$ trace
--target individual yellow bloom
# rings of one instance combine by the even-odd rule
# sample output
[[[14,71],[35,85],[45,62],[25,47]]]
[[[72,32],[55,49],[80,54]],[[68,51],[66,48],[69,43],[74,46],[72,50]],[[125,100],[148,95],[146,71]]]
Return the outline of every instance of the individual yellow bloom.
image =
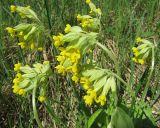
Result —
[[[82,17],[79,13],[77,16],[77,21],[81,21],[82,19]]]
[[[74,76],[73,74],[72,79],[75,83],[78,83],[79,79],[79,77],[75,75]]]
[[[13,88],[13,93],[17,94],[19,92],[20,88],[19,87],[15,85],[16,86],[11,87]]]
[[[7,27],[6,29],[9,34],[13,37],[15,36],[15,29],[11,27]]]
[[[144,64],[144,60],[142,59],[138,59],[138,63],[139,63],[143,65]]]
[[[138,61],[134,56],[132,59],[133,62],[137,63]]]
[[[51,63],[48,61],[44,61],[43,64],[45,65]]]
[[[32,42],[30,46],[30,47],[32,51],[35,47],[34,42],[33,44]]]
[[[91,106],[93,103],[94,99],[96,99],[96,92],[94,90],[90,89],[87,91],[87,95],[82,98],[85,100],[85,104]]]
[[[25,90],[24,89],[20,89],[18,92],[19,95],[24,95],[25,94]]]
[[[43,50],[43,48],[42,47],[38,47],[37,51],[38,50],[40,52],[44,51]]]
[[[18,33],[18,35],[19,37],[24,36],[23,31],[22,31]]]
[[[65,67],[61,65],[58,65],[55,67],[58,71],[58,73],[64,75],[66,71]]]
[[[86,0],[86,2],[88,5],[91,1],[92,0]]]
[[[78,69],[76,64],[74,64],[71,69],[73,74],[77,74],[78,73]]]
[[[71,30],[71,25],[69,24],[67,24],[65,30],[64,29],[65,33],[69,33]]]
[[[83,97],[84,100],[86,105],[87,105],[91,106],[93,103],[93,99],[94,101],[93,97],[87,95]]]
[[[21,66],[21,63],[18,63],[14,65],[14,71],[19,71]]]
[[[17,73],[16,76],[19,80],[23,80],[21,79],[23,78],[21,73]]]
[[[86,77],[81,77],[80,80],[80,82],[85,90],[86,90],[90,89],[90,86],[91,84],[88,78]]]
[[[15,5],[11,5],[10,8],[10,10],[12,13],[16,11],[16,6]]]
[[[106,96],[102,95],[101,95],[97,98],[99,99],[95,102],[100,103],[101,106],[104,106],[106,102]]]
[[[23,49],[26,47],[26,43],[25,42],[21,42],[17,44]]]
[[[53,36],[54,44],[57,48],[58,47],[63,44],[63,39],[62,41],[63,34],[59,33],[59,35],[57,36]]]
[[[57,56],[57,61],[61,63],[61,64],[65,61],[65,57],[63,56],[59,56],[61,55]]]
[[[15,85],[16,85],[21,81],[17,78],[13,79],[14,86]]]
[[[138,49],[135,47],[133,47],[132,50],[134,52],[138,52]]]
[[[136,40],[137,43],[139,43],[143,41],[143,39],[139,37],[137,37]]]
[[[46,97],[44,96],[39,96],[38,99],[41,103],[45,101],[46,99]]]

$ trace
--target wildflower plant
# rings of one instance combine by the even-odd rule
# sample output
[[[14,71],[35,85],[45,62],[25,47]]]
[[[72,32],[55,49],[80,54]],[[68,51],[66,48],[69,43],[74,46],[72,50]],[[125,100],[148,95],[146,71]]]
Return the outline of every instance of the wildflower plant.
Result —
[[[66,27],[64,28],[64,32],[53,35],[52,40],[53,44],[58,51],[58,55],[56,55],[56,65],[54,68],[58,74],[62,75],[63,77],[66,76],[72,80],[75,84],[77,88],[82,90],[82,96],[85,107],[99,109],[96,111],[94,111],[88,121],[86,127],[90,128],[95,122],[97,118],[102,118],[98,115],[103,114],[108,121],[104,123],[104,121],[100,122],[104,126],[108,128],[134,128],[133,122],[129,115],[122,109],[123,102],[119,93],[121,88],[126,88],[131,98],[135,98],[135,93],[132,88],[130,84],[124,80],[121,74],[119,63],[117,60],[119,59],[117,55],[103,44],[99,42],[98,37],[100,36],[101,26],[101,19],[102,13],[100,8],[97,8],[91,0],[86,0],[86,4],[89,6],[90,10],[89,14],[85,15],[77,15],[78,26],[71,26],[70,24],[66,24]],[[37,62],[31,66],[20,63],[15,64],[14,69],[16,73],[13,83],[12,89],[14,93],[22,96],[30,95],[31,91],[32,93],[33,109],[35,118],[37,122],[39,127],[43,127],[38,117],[35,103],[36,99],[43,103],[47,101],[46,90],[47,92],[47,82],[49,77],[53,75],[53,72],[50,66],[51,65],[49,61],[44,61],[43,64]],[[42,51],[44,46],[43,41],[46,36],[45,32],[46,32],[45,28],[37,16],[37,14],[29,7],[24,7],[11,5],[10,9],[12,13],[16,12],[24,19],[29,19],[30,23],[21,23],[14,27],[7,27],[6,29],[12,38],[18,38],[18,44],[22,49],[26,49],[37,50]],[[132,48],[134,57],[133,56],[132,61],[136,64],[147,64],[151,61],[151,67],[148,80],[145,87],[144,92],[143,98],[145,99],[149,86],[154,67],[154,57],[156,46],[148,40],[140,38],[137,38],[136,41],[137,42],[136,46]],[[105,52],[112,62],[113,61],[114,66],[111,68],[105,68],[97,63],[95,58],[93,56],[93,52],[96,47]],[[39,96],[37,97],[36,96],[37,89],[39,92]],[[131,108],[134,106],[130,106],[126,106]]]

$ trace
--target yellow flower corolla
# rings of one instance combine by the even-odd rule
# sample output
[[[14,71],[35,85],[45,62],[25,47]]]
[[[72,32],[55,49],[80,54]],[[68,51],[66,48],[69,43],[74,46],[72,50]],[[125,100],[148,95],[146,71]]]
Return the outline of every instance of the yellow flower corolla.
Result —
[[[94,98],[95,100],[97,95],[96,92],[94,90],[90,89],[87,91],[87,96],[86,94],[83,98],[85,102],[85,104],[91,106],[93,104],[94,100]]]
[[[54,68],[56,68],[59,74],[65,75],[66,71],[65,67],[61,65],[58,65]]]
[[[22,48],[20,49],[24,49],[26,47],[26,43],[25,42],[21,42],[17,44]]]
[[[63,39],[62,41],[63,34],[59,33],[59,35],[57,36],[53,36],[54,44],[56,48],[57,46],[57,48],[61,45],[63,45]]]
[[[30,46],[30,47],[32,51],[35,47],[34,43],[31,43]]]
[[[104,95],[100,95],[96,101],[98,104],[99,102],[101,106],[104,106],[106,102],[106,96]]]
[[[24,94],[25,96],[25,90],[24,89],[20,89],[18,92],[18,94],[23,96]]]
[[[85,90],[87,90],[91,88],[91,84],[88,78],[86,77],[81,77],[80,80],[80,82]]]
[[[67,24],[65,30],[64,28],[65,33],[69,33],[71,30],[71,25],[69,24]]]
[[[138,43],[140,43],[144,40],[142,38],[138,37],[137,36],[136,41]]]
[[[21,66],[21,63],[18,63],[14,65],[14,71],[19,71]]]
[[[40,52],[44,50],[43,49],[42,47],[38,47],[38,49],[36,49]]]
[[[77,21],[81,21],[82,19],[82,17],[79,13],[77,16]]]
[[[16,36],[15,35],[15,29],[11,27],[7,27],[6,29],[7,31],[11,36],[12,37]]]
[[[78,83],[79,79],[80,78],[76,75],[74,75],[73,74],[72,79],[75,83]]]
[[[46,99],[46,97],[44,96],[39,96],[38,99],[41,103],[45,101]]]
[[[16,11],[16,6],[15,5],[11,5],[10,8],[10,10],[12,13]]]
[[[91,1],[92,0],[86,0],[86,2],[88,5]]]
[[[142,64],[143,66],[144,62],[144,59],[138,59],[138,63]]]

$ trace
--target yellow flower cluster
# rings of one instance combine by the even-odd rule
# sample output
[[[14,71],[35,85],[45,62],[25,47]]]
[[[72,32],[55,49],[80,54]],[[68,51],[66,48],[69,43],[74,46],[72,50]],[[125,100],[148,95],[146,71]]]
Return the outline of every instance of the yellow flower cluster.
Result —
[[[73,48],[67,49],[63,48],[62,50],[61,48],[61,52],[59,56],[57,56],[57,60],[59,63],[60,64],[55,67],[57,69],[58,73],[64,75],[68,72],[70,72],[72,75],[72,80],[76,82],[76,84],[79,80],[78,73],[78,63],[81,57],[80,51],[77,49]]]
[[[36,44],[33,40],[27,41],[25,40],[26,34],[25,36],[23,31],[17,32],[14,28],[8,27],[6,29],[11,36],[12,37],[17,37],[19,40],[18,46],[19,45],[21,49],[26,49],[24,48],[34,50],[36,48],[35,44]],[[43,48],[41,47],[37,47],[37,50],[41,52],[42,50],[43,52]]]
[[[135,57],[132,58],[132,59],[135,63],[139,63],[143,65],[145,61],[143,60],[145,59],[138,58],[139,54],[139,52],[137,48],[135,47],[133,47],[132,50]]]
[[[139,37],[135,39],[137,40],[136,41],[138,44],[141,43],[138,47],[133,47],[132,49],[134,56],[132,59],[135,63],[144,64],[148,56],[150,55],[152,47],[154,47],[152,43],[149,41],[145,39],[143,39]]]
[[[49,75],[50,77],[51,71],[49,61],[44,61],[43,64],[38,63],[34,64],[32,69],[29,65],[24,66],[23,67],[21,63],[18,63],[14,65],[14,71],[16,71],[16,75],[13,81],[13,87],[12,85],[13,91],[13,93],[18,94],[24,96],[27,92],[27,91],[31,90],[38,85],[37,84],[38,82],[41,86],[40,91],[39,101],[41,102],[45,101],[45,97],[46,93],[45,94],[46,85],[45,81],[48,80]]]
[[[20,73],[19,73],[21,65],[21,63],[18,63],[14,65],[14,71],[18,72],[17,73],[15,79],[13,80],[13,84],[12,89],[13,87],[13,93],[18,94],[24,96],[25,94],[25,90],[23,89],[24,88],[17,85],[23,80],[22,74]]]
[[[86,94],[83,98],[85,102],[85,104],[91,106],[95,100],[96,103],[98,103],[102,106],[104,106],[106,102],[106,96],[102,94],[99,96],[97,95],[97,91],[98,90],[94,89],[93,88],[89,79],[90,78],[85,77],[81,77],[80,80],[80,82],[82,86],[86,91],[87,95]]]

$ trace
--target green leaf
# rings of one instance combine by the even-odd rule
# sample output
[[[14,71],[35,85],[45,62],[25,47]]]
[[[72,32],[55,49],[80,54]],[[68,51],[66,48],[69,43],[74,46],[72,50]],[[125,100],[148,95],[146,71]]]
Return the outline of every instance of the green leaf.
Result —
[[[132,120],[124,110],[118,107],[117,107],[112,115],[111,120],[111,124],[113,128],[134,128],[134,126]]]
[[[96,119],[102,111],[104,109],[99,109],[95,112],[94,113],[89,119],[88,122],[88,128],[91,128],[92,124],[94,123]]]

